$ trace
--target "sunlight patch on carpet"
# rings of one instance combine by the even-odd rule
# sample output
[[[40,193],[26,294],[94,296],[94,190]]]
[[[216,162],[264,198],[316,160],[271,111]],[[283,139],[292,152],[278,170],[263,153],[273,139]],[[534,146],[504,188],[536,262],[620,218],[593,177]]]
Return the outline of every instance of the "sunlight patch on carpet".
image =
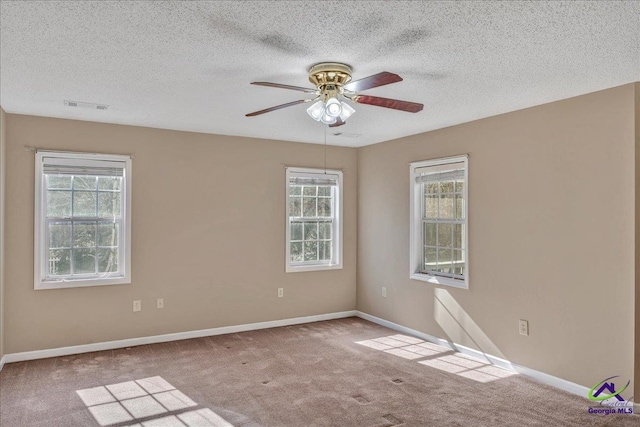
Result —
[[[358,344],[404,358],[410,360],[418,359],[427,356],[449,352],[450,350],[444,347],[433,344],[420,339],[400,334],[356,342]]]
[[[460,353],[451,354],[452,350],[417,338],[404,335],[398,334],[389,336],[355,342],[360,345],[409,360],[414,360],[423,365],[479,382],[485,383],[517,375],[517,372],[512,371],[498,367],[486,361]]]
[[[198,404],[192,400],[161,377],[157,376],[148,378],[75,391],[99,425],[104,427],[113,425],[132,422],[128,427],[229,427],[233,426],[209,408],[197,408]]]

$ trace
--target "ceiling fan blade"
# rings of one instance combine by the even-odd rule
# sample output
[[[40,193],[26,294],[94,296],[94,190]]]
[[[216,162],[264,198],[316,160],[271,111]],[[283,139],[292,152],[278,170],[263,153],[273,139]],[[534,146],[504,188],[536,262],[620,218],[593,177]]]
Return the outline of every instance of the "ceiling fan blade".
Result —
[[[417,113],[423,109],[423,104],[416,103],[373,96],[362,95],[358,95],[351,98],[354,102],[370,105],[399,110],[413,113]]]
[[[345,124],[347,123],[341,120],[343,119],[337,118],[337,121],[334,123],[329,125],[329,127],[337,127]]]
[[[246,114],[246,117],[251,117],[267,113],[273,111],[292,106],[312,101],[312,99],[306,99],[302,100],[299,100],[276,106],[261,110]]]
[[[269,82],[250,82],[252,83],[250,84],[270,87],[287,89],[292,90],[300,91],[308,93],[315,93],[317,89],[288,85],[281,84]]]
[[[362,79],[356,80],[344,85],[344,89],[353,92],[358,92],[377,87],[393,83],[402,81],[403,80],[399,75],[387,72],[382,72],[377,74],[366,77]]]

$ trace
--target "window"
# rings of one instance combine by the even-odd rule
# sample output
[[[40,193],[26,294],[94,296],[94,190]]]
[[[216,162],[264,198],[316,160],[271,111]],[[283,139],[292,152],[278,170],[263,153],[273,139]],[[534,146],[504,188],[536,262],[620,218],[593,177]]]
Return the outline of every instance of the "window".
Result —
[[[411,210],[412,214],[411,229],[411,278],[455,287],[468,288],[468,256],[467,195],[468,159],[466,155],[458,157],[412,163],[410,167],[411,187]]]
[[[307,271],[342,268],[342,171],[291,168],[287,168],[286,175],[288,201],[286,211],[287,219],[286,242],[286,272]]]
[[[35,237],[34,265],[35,289],[45,289],[130,283],[130,211],[131,159],[127,156],[47,152],[39,151],[36,155],[35,204]]]

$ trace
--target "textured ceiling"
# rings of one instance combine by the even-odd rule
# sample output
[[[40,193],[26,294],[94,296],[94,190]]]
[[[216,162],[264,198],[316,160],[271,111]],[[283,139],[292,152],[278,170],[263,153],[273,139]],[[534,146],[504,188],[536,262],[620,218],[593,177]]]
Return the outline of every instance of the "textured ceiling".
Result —
[[[414,114],[356,104],[356,112],[344,127],[329,129],[328,144],[360,146],[427,131],[640,80],[640,2],[367,2],[237,1],[229,2],[135,1],[2,1],[0,35],[0,104],[8,112],[191,131],[316,143],[323,142],[323,126],[308,118],[303,104],[248,119],[245,113],[307,97],[305,93],[248,85],[252,81],[269,81],[302,86],[309,85],[306,69],[319,61],[340,61],[353,65],[355,79],[383,71],[397,72],[405,81],[365,92],[374,95],[424,103],[424,111]],[[65,107],[64,99],[108,104],[108,111]],[[333,135],[334,131],[361,135],[355,139]]]

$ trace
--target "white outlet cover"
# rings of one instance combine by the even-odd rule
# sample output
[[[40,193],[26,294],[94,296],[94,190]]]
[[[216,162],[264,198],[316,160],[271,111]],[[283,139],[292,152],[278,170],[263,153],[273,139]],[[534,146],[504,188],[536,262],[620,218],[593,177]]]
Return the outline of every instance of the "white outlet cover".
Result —
[[[141,311],[141,300],[134,300],[133,303],[133,310],[134,312],[138,312]]]
[[[521,335],[529,336],[529,328],[528,321],[526,320],[520,319],[519,322],[519,331]]]

